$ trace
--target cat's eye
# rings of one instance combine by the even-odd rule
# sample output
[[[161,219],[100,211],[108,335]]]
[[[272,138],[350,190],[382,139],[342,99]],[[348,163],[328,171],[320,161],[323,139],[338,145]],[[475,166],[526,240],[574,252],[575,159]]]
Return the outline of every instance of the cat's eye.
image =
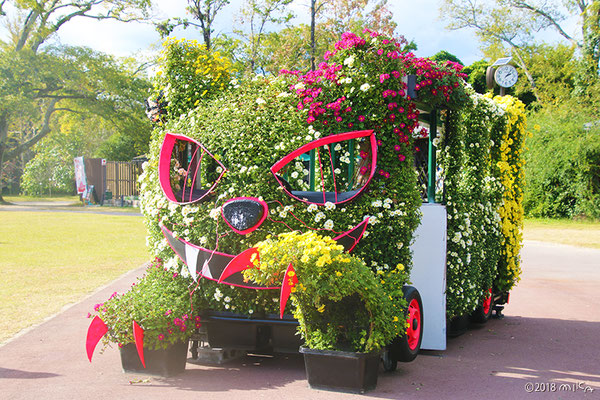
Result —
[[[328,202],[335,204],[343,203],[353,200],[365,190],[375,173],[377,157],[377,145],[374,130],[365,130],[342,133],[318,139],[304,145],[281,159],[271,167],[271,171],[286,194],[293,198],[306,203],[322,205]]]
[[[162,144],[159,160],[159,178],[161,187],[166,197],[174,203],[185,204],[197,202],[207,198],[216,186],[227,170],[221,162],[200,143],[195,140],[184,135],[167,133]]]

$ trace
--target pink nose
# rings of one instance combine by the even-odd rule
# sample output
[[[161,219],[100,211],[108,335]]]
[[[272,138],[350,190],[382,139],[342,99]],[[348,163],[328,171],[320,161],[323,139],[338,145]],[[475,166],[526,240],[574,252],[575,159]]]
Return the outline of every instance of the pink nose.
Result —
[[[266,203],[258,198],[246,197],[239,197],[227,201],[222,208],[222,216],[224,220],[231,229],[237,233],[244,235],[252,232],[258,228],[264,221],[268,214],[268,207]]]

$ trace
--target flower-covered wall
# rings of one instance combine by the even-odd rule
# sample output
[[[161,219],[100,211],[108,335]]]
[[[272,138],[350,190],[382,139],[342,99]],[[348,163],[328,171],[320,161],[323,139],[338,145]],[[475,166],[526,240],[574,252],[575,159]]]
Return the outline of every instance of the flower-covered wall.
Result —
[[[446,129],[444,133],[440,163],[443,167],[446,204],[448,215],[447,270],[447,315],[452,317],[473,312],[492,287],[497,291],[509,291],[519,279],[519,257],[522,223],[522,184],[523,164],[521,152],[524,133],[524,108],[521,102],[509,96],[493,98],[471,93],[468,101],[460,111],[448,112]]]

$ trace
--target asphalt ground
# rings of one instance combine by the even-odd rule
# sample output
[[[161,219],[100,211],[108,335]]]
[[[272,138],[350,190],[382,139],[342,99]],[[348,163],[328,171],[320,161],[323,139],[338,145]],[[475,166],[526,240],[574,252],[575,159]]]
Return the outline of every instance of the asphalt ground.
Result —
[[[449,340],[447,351],[423,351],[413,363],[399,365],[397,371],[390,373],[380,370],[377,388],[363,395],[358,395],[315,390],[308,387],[302,358],[299,354],[271,358],[247,356],[220,366],[203,366],[187,363],[186,372],[170,379],[139,374],[122,373],[117,348],[108,348],[102,355],[97,350],[91,363],[87,360],[84,342],[89,321],[86,316],[96,303],[104,301],[115,291],[125,291],[143,269],[133,271],[35,327],[19,334],[0,347],[0,399],[277,399],[343,399],[347,398],[418,399],[600,399],[600,250],[589,249],[527,241],[522,252],[523,279],[513,291],[503,319],[493,319],[483,326],[475,326],[462,336]]]

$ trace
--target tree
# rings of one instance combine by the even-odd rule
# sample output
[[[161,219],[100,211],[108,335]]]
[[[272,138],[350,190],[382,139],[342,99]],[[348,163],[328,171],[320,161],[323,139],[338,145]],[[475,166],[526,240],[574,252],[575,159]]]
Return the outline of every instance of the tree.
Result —
[[[53,115],[60,112],[95,113],[109,118],[135,104],[126,97],[131,88],[112,58],[95,53],[88,49],[68,47],[47,47],[42,45],[67,23],[75,18],[108,19],[123,21],[147,19],[151,0],[30,0],[12,1],[14,15],[7,16],[2,7],[8,0],[0,2],[0,15],[7,20],[10,36],[9,40],[1,43],[0,62],[0,176],[5,161],[15,157],[29,149],[41,139],[50,133]],[[0,192],[0,202],[4,201]]]
[[[483,94],[488,91],[486,84],[486,71],[490,63],[484,60],[479,60],[470,65],[465,67],[461,72],[467,74],[467,81],[473,88],[477,92]]]
[[[316,69],[318,60],[322,60],[331,43],[337,42],[343,32],[349,31],[360,34],[366,28],[392,36],[397,25],[391,20],[392,15],[387,6],[387,0],[377,2],[369,0],[310,0],[307,5],[311,16],[312,23],[285,27],[277,31],[273,31],[266,34],[262,42],[262,50],[266,61],[264,69],[268,72],[275,73],[282,69],[306,71],[310,69]],[[405,49],[415,49],[402,37],[397,35],[396,40],[405,44]]]
[[[211,51],[212,47],[212,42],[213,24],[217,14],[223,7],[229,4],[230,0],[188,0],[188,5],[187,10],[198,23],[189,20],[184,18],[176,18],[172,20],[167,20],[156,25],[157,31],[164,37],[169,36],[176,27],[181,26],[185,28],[191,26],[200,28],[206,49]]]
[[[54,34],[64,25],[75,18],[87,18],[99,20],[111,19],[125,22],[144,19],[148,18],[148,12],[151,4],[151,0],[27,0],[15,0],[13,5],[24,18],[18,19],[16,24],[12,24],[13,29],[11,31],[15,45],[15,50],[19,51],[27,47],[36,53],[42,43]],[[2,5],[7,1],[3,0]]]
[[[387,6],[388,0],[379,0],[374,4],[369,0],[310,0],[311,30],[311,69],[315,70],[315,64],[318,46],[316,39],[317,25],[321,19],[322,31],[326,33],[323,41],[326,43],[335,42],[345,31],[351,31],[355,33],[359,33],[365,28],[385,34],[393,38],[397,25],[393,20],[393,15]],[[406,42],[403,38],[399,37],[400,42]],[[327,44],[323,47],[327,48]]]
[[[239,22],[243,25],[249,25],[249,30],[245,32],[243,29],[234,29],[235,33],[246,39],[246,53],[248,58],[247,63],[251,72],[254,72],[257,67],[261,68],[265,73],[265,63],[260,60],[261,56],[262,42],[267,34],[266,30],[269,24],[286,24],[293,16],[292,12],[287,12],[286,7],[294,0],[248,0],[242,8]]]
[[[452,54],[445,50],[441,50],[430,58],[434,61],[439,62],[446,61],[450,61],[464,66],[463,62],[456,56]]]
[[[580,61],[582,66],[578,74],[576,85],[578,94],[585,93],[586,87],[598,81],[598,65],[600,57],[600,0],[566,0],[562,7],[553,2],[533,0],[497,0],[485,2],[474,0],[459,1],[455,0],[445,0],[440,14],[449,21],[448,29],[473,28],[482,42],[489,48],[507,46],[516,62],[524,73],[535,96],[539,101],[539,96],[535,80],[525,59],[525,47],[536,44],[536,33],[548,29],[553,29],[577,48],[581,55]],[[573,34],[569,34],[562,22],[570,15],[578,15],[582,38],[578,39]]]
[[[51,196],[53,192],[56,193],[68,193],[73,191],[74,174],[73,163],[73,158],[65,151],[59,147],[53,146],[43,146],[36,154],[26,165],[22,178],[22,189],[25,194],[32,195],[42,195],[47,194]]]

